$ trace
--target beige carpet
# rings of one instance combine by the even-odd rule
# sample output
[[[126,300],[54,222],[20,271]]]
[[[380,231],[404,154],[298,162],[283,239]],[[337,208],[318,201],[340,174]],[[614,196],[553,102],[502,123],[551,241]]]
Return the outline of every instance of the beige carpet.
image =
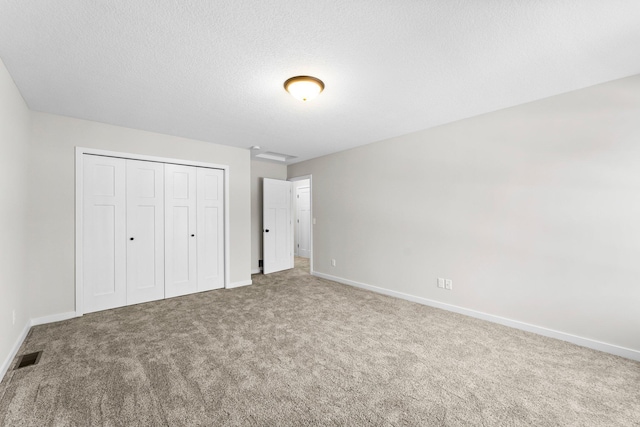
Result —
[[[640,426],[640,364],[559,341],[311,277],[302,259],[297,269],[268,276],[254,275],[254,286],[210,292],[92,314],[76,319],[33,328],[19,353],[45,350],[38,365],[9,372],[0,385],[0,424],[7,426],[172,425],[313,426],[317,425],[384,426]]]

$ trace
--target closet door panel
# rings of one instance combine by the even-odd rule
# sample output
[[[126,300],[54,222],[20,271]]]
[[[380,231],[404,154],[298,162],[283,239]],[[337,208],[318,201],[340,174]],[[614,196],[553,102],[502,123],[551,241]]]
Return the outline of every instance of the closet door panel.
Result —
[[[191,239],[189,235],[190,215],[190,207],[180,206],[174,206],[172,210],[173,217],[172,220],[172,241],[171,245],[172,253],[171,261],[172,271],[172,281],[177,284],[189,282],[193,277],[190,261],[194,258],[190,246]]]
[[[196,225],[196,168],[192,167],[169,164],[164,164],[165,174],[165,297],[171,297],[197,292]]]
[[[83,312],[88,313],[126,305],[126,231],[125,160],[116,158],[88,155],[84,155],[83,166]]]
[[[131,160],[127,160],[127,270],[127,304],[135,304],[164,298],[164,165],[160,163]]]
[[[197,167],[197,257],[198,291],[212,290],[224,287],[224,175],[222,170]]]

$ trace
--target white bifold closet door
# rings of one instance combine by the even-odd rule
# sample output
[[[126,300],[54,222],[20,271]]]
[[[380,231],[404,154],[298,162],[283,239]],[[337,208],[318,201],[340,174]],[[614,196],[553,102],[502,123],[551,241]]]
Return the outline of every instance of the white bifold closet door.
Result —
[[[224,178],[222,170],[207,168],[165,164],[165,293],[166,297],[178,296],[201,291],[224,288]]]
[[[82,260],[83,312],[87,313],[97,311],[224,287],[224,170],[92,155],[83,156],[83,197]]]
[[[203,291],[224,288],[224,177],[223,170],[197,167],[197,201],[196,205],[197,265],[198,276],[197,283],[197,291]]]
[[[169,164],[165,164],[165,257],[166,261],[165,268],[165,297],[173,297],[193,293],[197,291],[196,224],[196,167]]]
[[[127,305],[157,300],[164,299],[164,165],[160,163],[134,160],[126,160],[127,236]]]
[[[85,155],[83,161],[83,285],[83,305],[85,313],[117,307],[126,305],[126,202],[125,159],[89,155]]]
[[[84,309],[85,313],[160,299],[164,299],[164,175],[163,164],[109,157],[85,155],[84,161],[83,200],[83,257]]]

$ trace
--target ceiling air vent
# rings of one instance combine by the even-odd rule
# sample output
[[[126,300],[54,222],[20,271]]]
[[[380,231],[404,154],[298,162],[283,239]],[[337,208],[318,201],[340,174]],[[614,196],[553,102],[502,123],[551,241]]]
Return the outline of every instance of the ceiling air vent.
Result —
[[[255,157],[258,158],[275,161],[281,162],[285,162],[292,159],[296,158],[296,156],[289,155],[278,153],[270,152],[266,152],[264,153],[256,154]]]

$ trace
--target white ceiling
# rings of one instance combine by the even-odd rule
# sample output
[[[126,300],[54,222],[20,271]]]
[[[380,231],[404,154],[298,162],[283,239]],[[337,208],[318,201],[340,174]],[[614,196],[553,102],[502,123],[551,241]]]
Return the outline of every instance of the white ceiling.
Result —
[[[31,109],[240,147],[261,146],[263,150],[298,156],[292,163],[541,98],[640,73],[640,0],[487,0],[483,1],[423,0],[172,0],[0,0],[0,55]],[[284,80],[301,73],[322,78],[327,88],[317,99],[305,103],[295,100],[282,89]]]

